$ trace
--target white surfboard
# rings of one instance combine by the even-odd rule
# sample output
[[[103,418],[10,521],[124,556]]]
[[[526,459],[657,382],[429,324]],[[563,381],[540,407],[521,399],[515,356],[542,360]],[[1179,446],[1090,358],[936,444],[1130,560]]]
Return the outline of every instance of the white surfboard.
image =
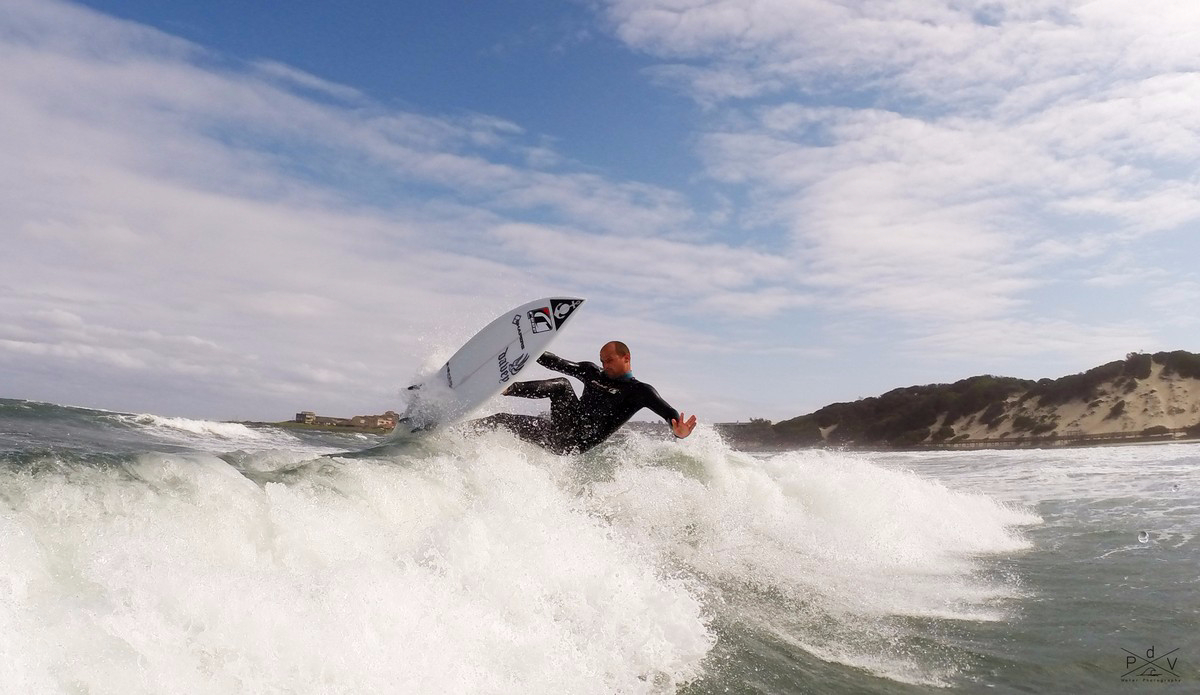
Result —
[[[420,383],[410,387],[412,398],[394,433],[399,434],[430,429],[457,421],[501,391],[549,347],[573,313],[586,300],[572,297],[550,297],[526,303],[502,314],[481,330],[456,352],[441,369]]]

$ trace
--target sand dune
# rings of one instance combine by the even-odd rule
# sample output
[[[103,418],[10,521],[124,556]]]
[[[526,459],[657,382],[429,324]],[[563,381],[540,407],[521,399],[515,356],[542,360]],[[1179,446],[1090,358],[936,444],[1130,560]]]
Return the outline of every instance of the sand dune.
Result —
[[[942,424],[950,424],[954,429],[956,440],[966,434],[965,441],[1003,440],[1030,434],[1013,426],[1021,416],[1032,419],[1048,429],[1036,433],[1039,437],[1092,435],[1125,433],[1138,434],[1152,426],[1164,426],[1171,429],[1190,427],[1200,422],[1200,380],[1164,373],[1164,365],[1153,362],[1149,378],[1119,383],[1110,382],[1099,387],[1095,398],[1087,402],[1079,400],[1057,405],[1042,406],[1036,397],[1021,402],[1020,393],[1008,399],[1004,417],[990,426],[979,421],[979,412],[948,423],[938,423],[934,431]]]

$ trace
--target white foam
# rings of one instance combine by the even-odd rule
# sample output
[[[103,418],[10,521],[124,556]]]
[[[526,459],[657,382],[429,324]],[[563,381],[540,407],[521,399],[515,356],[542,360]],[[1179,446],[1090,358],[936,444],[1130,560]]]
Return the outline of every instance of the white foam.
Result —
[[[251,428],[239,423],[206,421],[175,417],[167,417],[145,413],[120,417],[126,421],[149,428],[159,428],[179,432],[183,432],[199,435],[212,436],[228,439],[257,439],[262,438],[262,434]]]
[[[304,451],[272,450],[229,454],[143,455],[119,467],[55,466],[33,475],[0,471],[6,505],[0,515],[0,626],[0,680],[16,692],[175,692],[664,693],[704,674],[718,624],[744,626],[821,658],[905,683],[939,686],[954,681],[955,662],[908,649],[906,621],[1003,619],[1020,586],[981,574],[987,556],[1016,554],[1029,547],[1020,529],[1039,520],[1027,511],[856,455],[800,451],[758,458],[729,450],[712,431],[701,427],[684,443],[634,436],[581,457],[555,457],[500,432],[469,439],[448,431],[389,447],[376,458],[321,458]]]
[[[720,584],[738,621],[759,614],[764,632],[788,631],[796,643],[826,645],[820,656],[858,667],[870,663],[875,674],[906,682],[942,685],[952,669],[921,662],[896,645],[893,623],[907,619],[994,621],[1004,619],[1004,601],[1019,595],[1019,588],[1003,581],[982,579],[978,573],[987,555],[1016,553],[1031,547],[1020,527],[1041,522],[1035,514],[997,502],[987,496],[951,490],[939,482],[873,464],[868,457],[817,451],[794,452],[759,458],[727,450],[714,435],[700,430],[686,444],[692,463],[679,466],[679,444],[646,440],[629,444],[639,449],[633,457],[659,465],[619,466],[610,480],[594,483],[590,490],[595,509],[638,546],[651,549]],[[779,614],[790,616],[781,627],[778,618]]]
[[[277,428],[258,428],[232,422],[220,422],[145,414],[131,415],[115,415],[118,420],[134,425],[154,437],[210,451],[213,447],[226,448],[233,446],[252,451],[261,451],[273,449],[313,453],[324,453],[345,450],[346,446],[334,446],[305,443],[288,431]],[[358,436],[354,439],[374,440],[364,436]]]
[[[714,640],[695,584],[663,573],[641,549],[622,542],[557,484],[546,465],[555,459],[493,441],[446,444],[438,454],[396,455],[389,461],[320,459],[288,469],[260,488],[219,458],[202,454],[142,456],[122,468],[75,468],[33,476],[0,473],[0,482],[13,509],[0,518],[5,563],[0,573],[0,643],[6,652],[4,687],[16,692],[226,693],[235,692],[575,693],[652,692],[697,677]]]

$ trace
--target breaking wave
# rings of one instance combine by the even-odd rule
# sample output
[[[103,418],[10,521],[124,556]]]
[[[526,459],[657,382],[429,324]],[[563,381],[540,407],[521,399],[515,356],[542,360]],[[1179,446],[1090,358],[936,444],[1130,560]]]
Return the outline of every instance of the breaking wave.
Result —
[[[320,456],[306,450],[221,451],[260,434],[244,426],[134,415],[140,427],[178,429],[208,439],[210,451],[127,454],[102,466],[80,456],[0,471],[0,650],[8,655],[2,680],[17,692],[295,692],[652,693],[722,674],[728,652],[754,639],[788,646],[816,664],[841,664],[899,682],[944,686],[955,677],[954,646],[927,643],[931,621],[999,621],[1021,589],[1015,580],[988,570],[987,556],[1027,549],[1021,529],[1040,520],[1027,512],[845,453],[801,452],[757,457],[729,449],[712,430],[699,430],[684,444],[631,434],[581,457],[556,457],[497,432],[470,439],[452,430],[350,456]]]

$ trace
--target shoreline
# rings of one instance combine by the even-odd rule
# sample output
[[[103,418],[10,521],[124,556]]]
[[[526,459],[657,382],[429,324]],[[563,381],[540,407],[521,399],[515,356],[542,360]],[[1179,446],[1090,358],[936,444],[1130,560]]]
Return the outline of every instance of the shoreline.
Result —
[[[748,437],[738,437],[734,432],[724,431],[718,426],[718,431],[726,442],[735,449],[758,452],[779,452],[809,449],[886,452],[959,451],[1042,449],[1066,449],[1200,443],[1200,437],[1189,434],[1171,433],[1167,434],[1145,435],[1140,432],[1118,433],[1103,433],[1091,435],[1076,435],[1068,437],[1033,437],[982,439],[900,446],[857,444],[853,442],[831,443],[827,441],[808,444],[791,444]]]
[[[309,424],[292,421],[269,422],[253,421],[234,421],[234,424],[239,424],[253,428],[274,427],[284,429],[295,429],[309,431],[319,431],[341,433],[386,435],[392,432],[392,428],[375,428],[359,427],[351,425],[342,426],[338,425],[327,425]]]
[[[907,453],[926,452],[951,452],[1029,450],[1074,449],[1143,446],[1153,446],[1175,444],[1200,444],[1200,439],[1189,438],[1185,439],[1124,441],[1102,443],[1041,445],[1035,443],[999,445],[994,442],[980,442],[978,446],[962,447],[943,447],[935,446],[913,447],[887,447],[857,446],[852,444],[830,445],[791,446],[767,445],[755,446],[740,442],[728,442],[732,449],[753,453],[767,453],[776,454],[790,451],[813,450],[860,452],[903,452]]]
[[[992,449],[1002,450],[1015,449],[1042,449],[1085,448],[1115,446],[1134,446],[1168,444],[1183,444],[1200,442],[1200,438],[1191,436],[1124,434],[1110,434],[1086,435],[1065,438],[1061,437],[1027,438],[1007,441],[1001,440],[965,440],[960,442],[935,444],[913,447],[909,450],[969,450]]]

